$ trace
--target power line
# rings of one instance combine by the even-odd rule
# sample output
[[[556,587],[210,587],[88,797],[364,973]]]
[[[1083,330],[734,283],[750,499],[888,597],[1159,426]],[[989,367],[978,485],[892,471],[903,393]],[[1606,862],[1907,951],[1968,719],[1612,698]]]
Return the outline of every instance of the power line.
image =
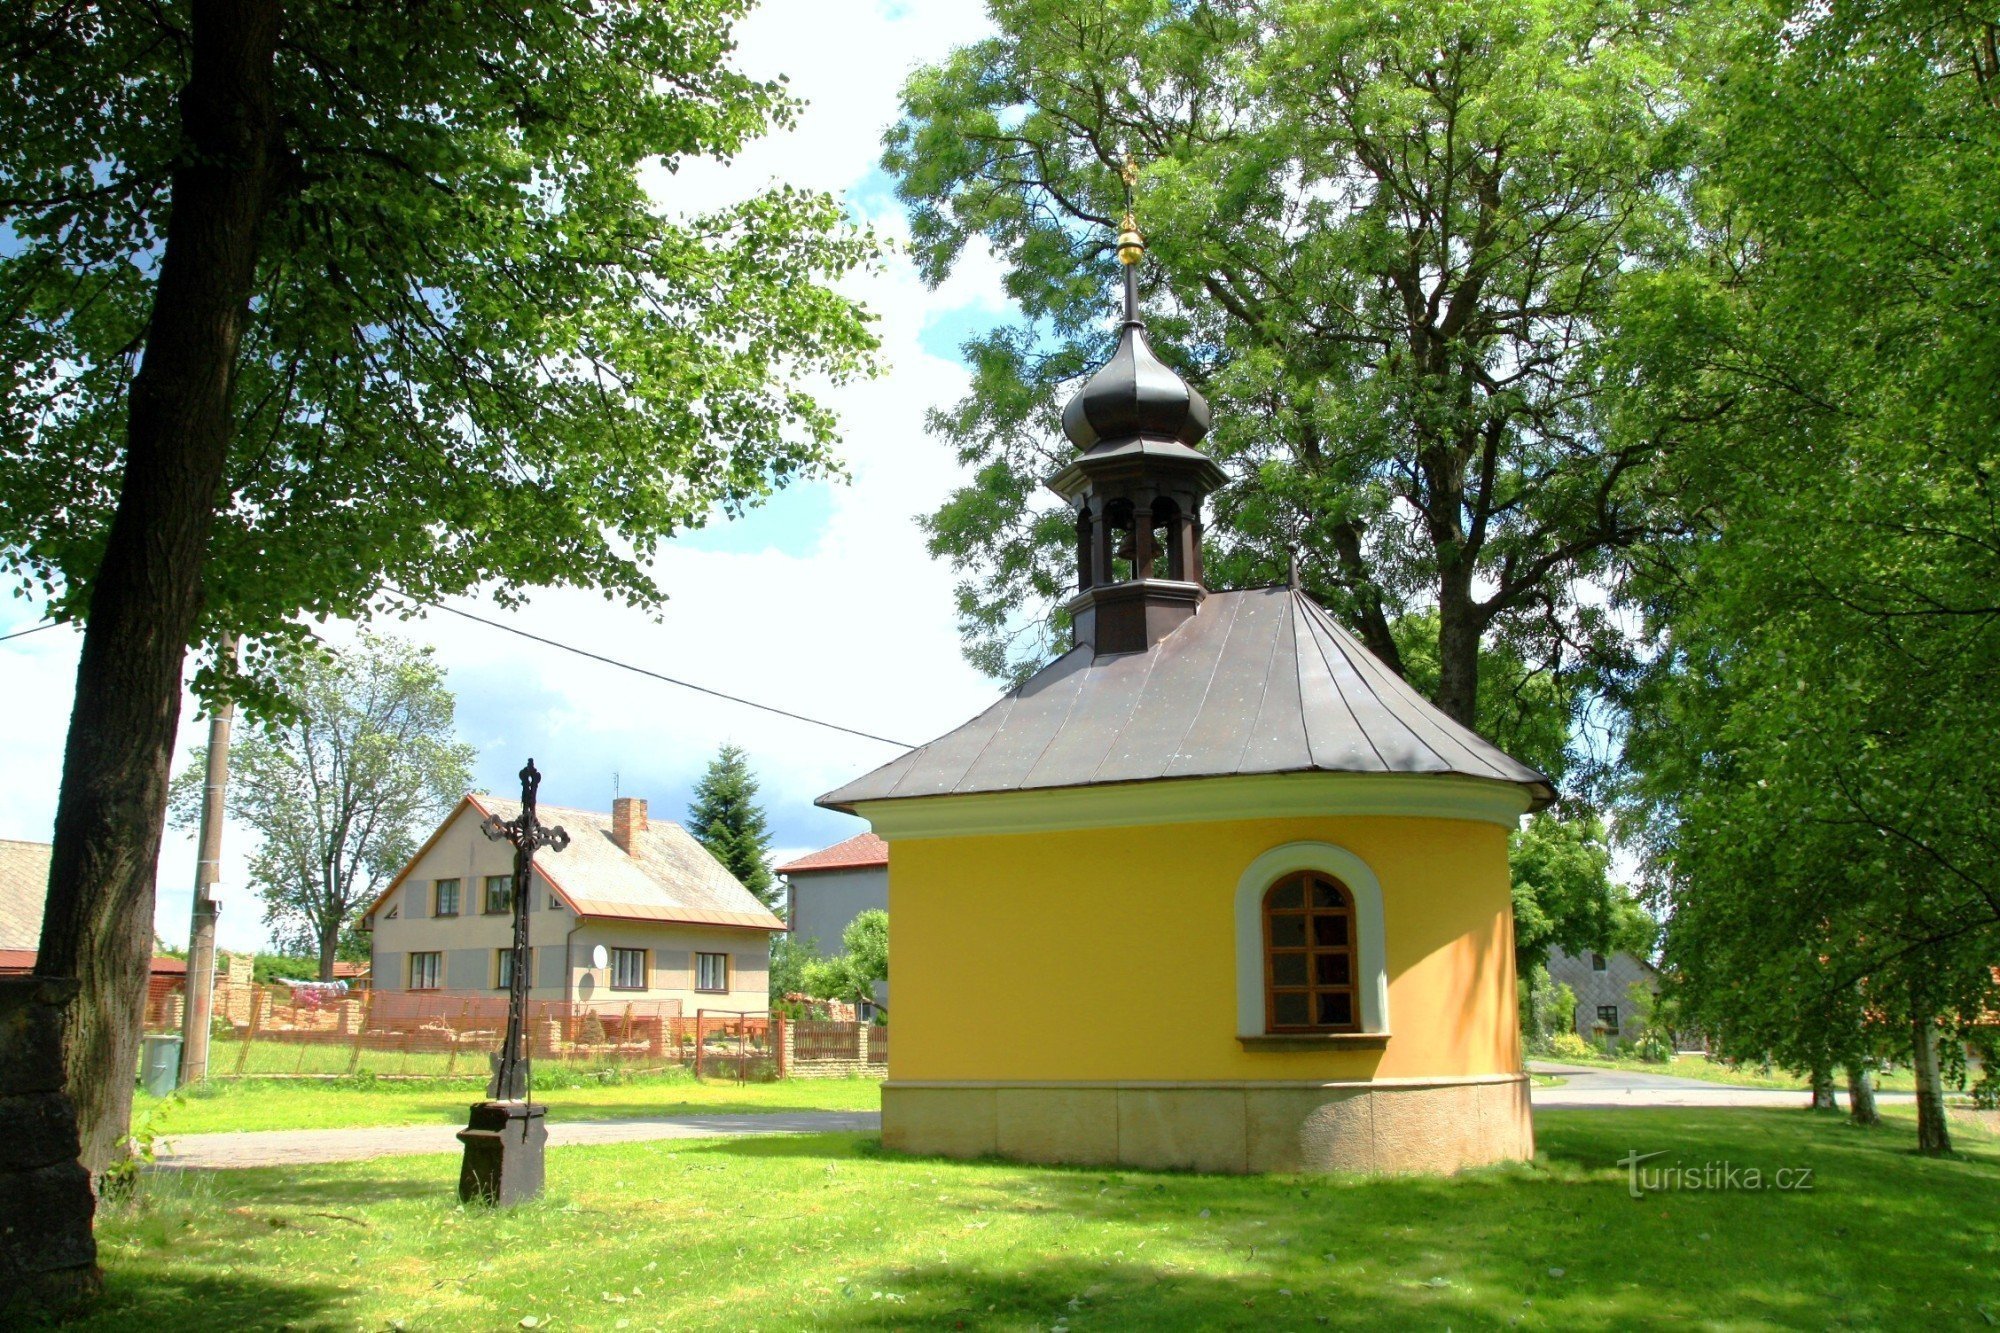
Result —
[[[13,632],[0,636],[0,642],[4,642],[58,627],[57,626],[65,622],[51,621],[27,629]]]
[[[406,593],[400,595],[409,601],[608,665],[744,706],[831,730],[905,749],[915,748],[909,743],[809,716],[779,707],[734,695],[597,653],[498,621],[489,619],[443,604],[413,597]]]

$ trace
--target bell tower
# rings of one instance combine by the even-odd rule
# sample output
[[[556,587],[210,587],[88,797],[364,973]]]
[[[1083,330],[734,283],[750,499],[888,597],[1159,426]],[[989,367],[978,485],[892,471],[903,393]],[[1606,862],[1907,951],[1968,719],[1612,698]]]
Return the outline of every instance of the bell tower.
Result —
[[[1127,164],[1128,205],[1118,238],[1117,255],[1124,268],[1124,321],[1115,353],[1067,403],[1062,420],[1065,433],[1081,452],[1048,483],[1076,509],[1077,594],[1069,603],[1077,647],[1090,646],[1097,656],[1147,650],[1195,613],[1206,595],[1201,566],[1201,503],[1227,479],[1218,465],[1194,447],[1210,428],[1210,411],[1203,397],[1158,359],[1150,347],[1138,307],[1137,267],[1145,248],[1129,204],[1136,172]]]

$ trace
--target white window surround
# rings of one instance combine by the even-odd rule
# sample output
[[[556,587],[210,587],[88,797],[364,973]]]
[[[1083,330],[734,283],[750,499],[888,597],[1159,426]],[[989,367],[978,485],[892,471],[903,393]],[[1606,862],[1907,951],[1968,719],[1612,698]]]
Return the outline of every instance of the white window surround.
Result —
[[[1253,860],[1239,881],[1234,903],[1239,1038],[1261,1038],[1266,1035],[1265,968],[1262,904],[1270,886],[1285,875],[1304,870],[1318,870],[1339,879],[1353,894],[1354,906],[1361,1034],[1389,1033],[1388,991],[1382,892],[1377,878],[1365,862],[1348,850],[1326,842],[1299,841],[1274,847]]]

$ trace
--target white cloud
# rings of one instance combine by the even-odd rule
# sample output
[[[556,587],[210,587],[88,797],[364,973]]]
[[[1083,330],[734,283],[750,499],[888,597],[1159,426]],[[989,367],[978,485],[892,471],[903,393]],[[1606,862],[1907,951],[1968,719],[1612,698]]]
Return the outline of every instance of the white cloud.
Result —
[[[920,345],[926,319],[952,312],[1005,313],[998,261],[975,250],[939,292],[925,289],[904,257],[853,281],[852,291],[878,314],[888,373],[825,393],[840,413],[852,485],[830,487],[830,514],[804,506],[815,533],[744,551],[707,539],[670,544],[655,567],[669,601],[658,623],[587,593],[542,593],[520,614],[469,601],[465,609],[647,668],[902,740],[924,742],[968,718],[998,693],[959,656],[949,570],[929,559],[915,523],[960,477],[949,451],[924,435],[924,412],[965,392],[966,370]],[[656,818],[682,818],[689,791],[717,746],[731,740],[750,751],[780,850],[789,854],[850,836],[861,824],[811,807],[812,797],[894,756],[896,750],[674,688],[446,615],[381,628],[434,645],[460,701],[460,733],[480,749],[479,784],[504,791],[530,753],[547,775],[544,801],[607,809],[614,772],[624,794],[651,797]],[[898,9],[861,0],[788,0],[758,9],[740,30],[742,67],[764,78],[783,70],[808,105],[793,130],[757,143],[726,169],[702,162],[654,184],[669,206],[694,209],[728,201],[772,181],[843,192],[870,178],[906,73],[985,31],[980,5],[931,1]],[[0,682],[14,719],[0,740],[0,836],[46,838],[52,821],[78,636],[58,629],[0,647]],[[168,941],[184,940],[194,863],[193,837],[169,832],[162,851],[157,929]],[[260,905],[240,892],[250,833],[232,824],[225,835],[224,881],[240,890],[225,906],[219,935],[225,948],[262,943]],[[870,194],[868,219],[892,239],[908,235],[901,211]],[[176,761],[206,736],[187,703]]]

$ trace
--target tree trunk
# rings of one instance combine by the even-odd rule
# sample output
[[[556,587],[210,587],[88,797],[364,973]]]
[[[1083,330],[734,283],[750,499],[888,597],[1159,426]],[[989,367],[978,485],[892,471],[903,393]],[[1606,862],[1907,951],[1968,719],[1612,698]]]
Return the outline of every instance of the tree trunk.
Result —
[[[154,880],[187,646],[199,626],[202,566],[226,465],[234,369],[255,272],[257,234],[272,172],[274,139],[273,58],[279,13],[276,0],[195,0],[190,75],[181,93],[182,150],[172,178],[172,207],[141,368],[132,384],[123,485],[90,596],[55,826],[49,893],[36,969],[39,975],[77,978],[82,986],[64,1021],[65,1087],[76,1105],[84,1164],[95,1178],[118,1158],[127,1129],[153,928]]]
[[[1469,572],[1462,576],[1453,571],[1445,571],[1440,583],[1439,678],[1435,703],[1446,714],[1468,728],[1477,728],[1477,693],[1481,626],[1479,614],[1471,596]]]
[[[1871,1074],[1866,1064],[1857,1061],[1847,1064],[1846,1070],[1851,1119],[1856,1125],[1869,1126],[1879,1125],[1880,1121]]]
[[[1815,1111],[1838,1111],[1832,1065],[1817,1065],[1812,1069],[1810,1078],[1811,1094],[1811,1109]]]
[[[1912,1021],[1913,1064],[1916,1086],[1918,1152],[1929,1155],[1945,1155],[1952,1151],[1945,1111],[1934,1020],[1923,1005],[1917,1003]]]
[[[335,980],[334,971],[340,934],[340,924],[337,920],[330,928],[323,922],[320,927],[318,956],[319,960],[319,980],[324,982]]]

